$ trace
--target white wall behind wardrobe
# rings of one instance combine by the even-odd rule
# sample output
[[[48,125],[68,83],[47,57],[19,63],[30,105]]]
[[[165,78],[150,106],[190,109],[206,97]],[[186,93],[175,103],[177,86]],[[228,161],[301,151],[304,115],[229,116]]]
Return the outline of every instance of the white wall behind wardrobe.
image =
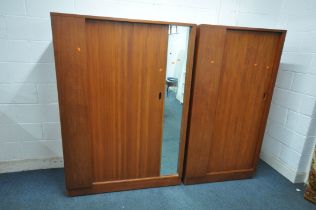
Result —
[[[316,134],[316,110],[315,106],[316,98],[316,1],[311,0],[164,0],[39,0],[0,0],[0,172],[39,168],[60,166],[61,148],[56,85],[49,13],[50,11],[131,18],[199,23],[218,24],[255,27],[280,28],[288,30],[284,51],[278,77],[261,156],[267,162],[292,181],[302,181],[306,174]]]

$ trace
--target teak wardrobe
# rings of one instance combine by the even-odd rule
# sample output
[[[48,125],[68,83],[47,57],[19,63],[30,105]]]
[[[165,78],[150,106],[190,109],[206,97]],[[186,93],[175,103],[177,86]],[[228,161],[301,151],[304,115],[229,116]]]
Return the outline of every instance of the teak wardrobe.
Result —
[[[187,140],[184,182],[186,184],[214,181],[221,181],[229,179],[237,179],[251,177],[255,172],[265,128],[273,90],[285,37],[285,31],[273,30],[200,25],[198,29],[195,54],[194,73],[190,105],[190,113]]]
[[[258,29],[222,26],[200,25],[152,21],[122,19],[57,13],[51,14],[62,136],[66,185],[68,195],[77,195],[180,184],[182,180],[187,184],[251,177],[255,171],[263,136],[286,31],[280,30]],[[160,175],[161,152],[163,124],[168,37],[169,24],[189,27],[189,32],[185,82],[177,174]]]

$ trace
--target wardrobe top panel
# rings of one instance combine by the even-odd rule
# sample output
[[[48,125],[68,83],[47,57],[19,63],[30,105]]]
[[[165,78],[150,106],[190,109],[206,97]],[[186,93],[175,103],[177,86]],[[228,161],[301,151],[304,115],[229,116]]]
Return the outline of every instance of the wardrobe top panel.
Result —
[[[225,28],[229,30],[236,30],[253,31],[257,31],[268,32],[285,33],[287,32],[287,30],[279,29],[275,29],[259,28],[246,27],[232,26],[218,25],[202,24],[198,26],[201,27],[212,27]]]
[[[120,18],[106,17],[99,16],[83,15],[75,14],[61,13],[51,12],[50,15],[53,16],[63,16],[74,17],[78,17],[93,20],[99,20],[118,21],[122,22],[139,23],[145,23],[152,24],[169,25],[188,26],[189,26],[193,27],[197,25],[195,24],[188,23],[176,22],[156,21],[152,20],[131,19]]]

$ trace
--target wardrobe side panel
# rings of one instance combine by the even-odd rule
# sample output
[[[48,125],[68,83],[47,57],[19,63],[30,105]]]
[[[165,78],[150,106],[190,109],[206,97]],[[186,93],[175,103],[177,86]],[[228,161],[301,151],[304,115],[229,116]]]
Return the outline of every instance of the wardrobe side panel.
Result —
[[[89,86],[87,78],[86,63],[85,30],[85,19],[80,17],[51,15],[53,37],[56,71],[58,92],[62,139],[64,160],[66,184],[67,189],[72,189],[90,187],[92,183],[91,145],[90,129],[90,125],[88,109],[88,92]]]

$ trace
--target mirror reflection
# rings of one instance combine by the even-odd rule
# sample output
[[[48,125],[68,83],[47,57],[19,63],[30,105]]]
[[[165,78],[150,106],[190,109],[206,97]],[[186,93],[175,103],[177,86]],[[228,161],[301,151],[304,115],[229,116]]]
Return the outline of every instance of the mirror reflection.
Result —
[[[165,86],[166,94],[165,92],[164,107],[164,118],[163,137],[162,150],[161,169],[160,174],[163,175],[177,174],[178,160],[180,139],[180,135],[182,115],[182,108],[184,96],[185,82],[186,69],[188,46],[190,27],[183,26],[169,25],[168,46],[168,51],[166,75]]]

